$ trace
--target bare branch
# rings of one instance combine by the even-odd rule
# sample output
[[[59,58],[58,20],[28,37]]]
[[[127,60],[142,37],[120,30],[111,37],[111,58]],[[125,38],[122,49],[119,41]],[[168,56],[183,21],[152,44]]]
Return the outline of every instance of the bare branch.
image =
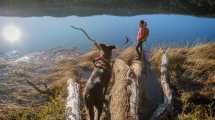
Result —
[[[72,28],[76,30],[78,30],[84,33],[84,34],[90,41],[95,42],[97,41],[93,39],[89,36],[89,35],[83,28],[77,27],[71,25]]]
[[[87,32],[82,28],[73,26],[71,25],[70,27],[76,30],[78,30],[82,32],[87,38],[89,40],[94,43],[95,47],[96,46],[100,51],[101,49],[99,45],[95,39],[91,38]]]

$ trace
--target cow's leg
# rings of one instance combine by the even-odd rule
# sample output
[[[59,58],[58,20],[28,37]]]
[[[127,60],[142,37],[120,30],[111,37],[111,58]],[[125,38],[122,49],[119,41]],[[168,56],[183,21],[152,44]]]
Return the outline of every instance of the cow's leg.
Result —
[[[92,90],[96,87],[96,85],[95,87],[96,83],[100,82],[100,79],[99,78],[101,70],[97,68],[94,68],[94,69],[88,81],[87,82],[86,86],[84,90],[84,98],[85,104],[87,108],[89,117],[90,117],[90,120],[95,120],[94,106],[94,102],[96,102],[92,100],[96,99],[91,97],[95,96]]]
[[[88,114],[89,120],[94,120],[95,115],[94,112],[94,108],[92,104],[88,104],[86,105],[87,109],[86,107]]]
[[[92,88],[94,88],[94,87],[96,83],[96,78],[100,77],[99,76],[99,69],[98,68],[94,68],[93,72],[92,72],[90,77],[87,82],[84,90],[84,95],[85,97],[89,96],[89,93]]]
[[[97,104],[100,104],[96,106],[97,111],[96,114],[96,119],[94,120],[100,120],[102,114],[103,108],[103,103],[102,102]]]

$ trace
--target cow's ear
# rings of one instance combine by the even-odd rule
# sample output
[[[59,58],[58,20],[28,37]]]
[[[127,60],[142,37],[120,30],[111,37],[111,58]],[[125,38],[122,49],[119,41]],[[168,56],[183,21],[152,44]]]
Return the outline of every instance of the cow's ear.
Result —
[[[114,45],[109,46],[110,49],[115,49],[117,47]]]
[[[108,47],[104,44],[100,44],[99,47],[100,45],[101,50],[106,51],[104,50]]]
[[[106,46],[106,45],[102,43],[99,45],[103,48],[107,47]]]

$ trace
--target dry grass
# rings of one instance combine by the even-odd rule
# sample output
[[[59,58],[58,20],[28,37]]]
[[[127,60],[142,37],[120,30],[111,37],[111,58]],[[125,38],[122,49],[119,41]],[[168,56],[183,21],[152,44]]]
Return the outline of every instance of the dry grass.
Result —
[[[178,120],[201,120],[205,119],[210,120],[215,119],[215,110],[214,106],[215,100],[215,91],[214,87],[215,75],[215,44],[204,44],[206,45],[201,45],[190,48],[176,48],[170,49],[168,54],[169,60],[169,72],[170,82],[172,86],[176,93],[176,97],[175,98],[177,102],[174,103],[176,104],[175,111],[178,115]],[[162,52],[161,50],[155,50],[152,56],[151,60],[154,65],[159,72]],[[208,107],[208,106],[212,104],[212,107]]]
[[[93,66],[92,62],[95,57],[99,55],[98,54],[99,51],[94,49],[94,50],[91,51],[83,55],[78,58],[79,62],[79,64],[78,65],[83,68],[90,69],[88,68],[92,69],[93,67]]]
[[[23,107],[12,108],[8,108],[4,110],[6,111],[2,111],[0,112],[4,114],[4,117],[0,117],[0,119],[7,120],[64,120],[65,118],[64,114],[65,110],[65,103],[59,99],[53,99],[52,101],[48,102],[41,106],[27,107],[21,108]]]
[[[75,60],[62,60],[48,66],[40,66],[29,64],[19,64],[11,70],[9,70],[10,79],[6,84],[11,85],[6,90],[3,86],[1,90],[8,92],[8,97],[13,96],[5,103],[1,103],[0,115],[0,119],[7,120],[56,120],[54,119],[63,120],[64,118],[65,106],[65,99],[67,95],[67,81],[70,77],[76,79],[79,75],[77,65],[78,62]],[[35,84],[44,89],[43,85],[41,85],[41,80],[46,82],[52,93],[52,96],[43,95],[39,93],[26,83],[26,79],[31,80]],[[28,103],[23,105],[23,102]],[[35,72],[39,70],[41,72]],[[13,87],[13,89],[10,88]]]
[[[122,59],[122,60],[126,62],[124,63],[128,63],[126,64],[131,65],[133,59],[134,60],[137,56],[136,49],[134,48],[130,48],[132,47],[128,48],[121,52],[118,58]]]

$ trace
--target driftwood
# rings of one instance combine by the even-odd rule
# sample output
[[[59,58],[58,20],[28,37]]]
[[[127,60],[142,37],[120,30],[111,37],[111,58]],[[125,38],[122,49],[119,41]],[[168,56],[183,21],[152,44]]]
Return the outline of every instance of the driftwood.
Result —
[[[113,71],[114,83],[113,87],[111,91],[111,99],[110,104],[111,120],[127,120],[129,116],[129,96],[130,96],[127,90],[127,87],[129,83],[127,76],[129,71],[129,67],[126,65],[124,61],[120,59],[116,59],[114,64],[113,67]]]
[[[66,104],[66,120],[81,120],[80,107],[80,99],[79,84],[74,81],[73,79],[70,79],[66,82],[68,82],[68,94]]]
[[[139,113],[141,113],[141,108],[142,110],[141,104],[142,106],[141,102],[144,94],[143,89],[144,89],[143,86],[143,73],[142,75],[143,67],[142,62],[138,60],[134,60],[130,67],[133,73],[133,76],[129,77],[131,78],[131,83],[130,88],[131,88],[130,105],[130,113],[132,117],[132,119],[137,120],[139,120]]]
[[[146,79],[146,68],[144,64],[145,61],[143,60],[133,60],[131,65],[130,67],[134,75],[132,82],[133,86],[134,87],[131,87],[133,91],[131,95],[132,95],[133,94],[135,95],[136,93],[136,97],[133,97],[131,96],[130,101],[130,103],[133,103],[134,109],[137,112],[134,112],[134,116],[133,114],[135,120],[140,120],[148,118],[149,115],[151,110],[150,111],[151,107],[150,97],[146,94],[147,91],[144,85],[146,83],[144,82]],[[130,109],[131,115],[132,113],[131,109]],[[132,109],[132,106],[130,106],[131,107]],[[133,99],[133,102],[132,101]]]
[[[150,102],[146,100],[149,99],[146,97],[144,85],[144,81],[146,78],[144,71],[144,67],[143,62],[145,61],[139,60],[134,60],[131,56],[133,56],[133,54],[130,56],[127,54],[123,54],[125,55],[120,56],[120,58],[116,59],[113,65],[113,71],[112,75],[114,83],[114,84],[111,91],[110,112],[111,110],[111,120],[136,120],[143,119],[140,117],[148,115],[146,114],[148,113],[143,113],[146,112],[148,108],[147,107],[145,101]],[[128,53],[134,49],[128,48],[128,50],[124,50]]]
[[[161,116],[165,114],[165,112],[170,110],[171,109],[172,99],[172,92],[168,82],[167,83],[168,71],[168,61],[167,54],[168,50],[165,50],[162,57],[161,68],[161,79],[160,79],[162,90],[163,88],[164,98],[164,102],[158,106],[158,107],[153,114],[151,118],[151,120],[156,120],[160,118]]]

